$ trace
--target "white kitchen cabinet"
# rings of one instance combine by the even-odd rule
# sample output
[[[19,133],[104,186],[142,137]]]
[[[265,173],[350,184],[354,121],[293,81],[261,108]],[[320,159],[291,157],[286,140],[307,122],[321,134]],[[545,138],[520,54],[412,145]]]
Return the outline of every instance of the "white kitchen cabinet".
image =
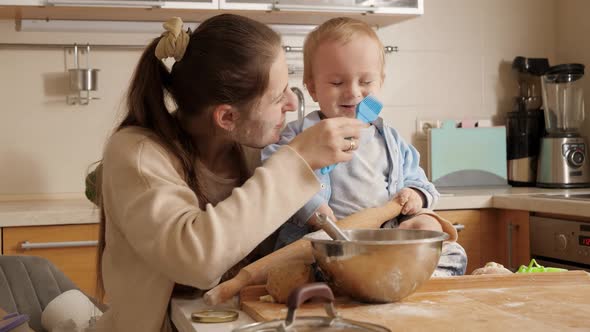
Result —
[[[13,6],[38,6],[46,4],[46,0],[0,0],[0,5]]]
[[[196,9],[246,10],[297,12],[319,12],[342,13],[401,14],[423,14],[423,0],[175,0],[171,1],[165,0],[27,0],[23,1],[7,0],[0,0],[0,5],[42,5],[73,6],[147,8]]]
[[[219,0],[220,9],[241,10],[252,10],[294,12],[319,12],[342,13],[362,13],[395,14],[413,14],[417,15],[423,13],[423,0],[278,0]]]
[[[172,1],[160,0],[44,0],[36,2],[44,2],[48,5],[65,6],[80,6],[103,7],[115,7],[138,8],[161,8],[184,9],[219,9],[219,0],[176,0]]]
[[[164,4],[164,0],[46,0],[46,5],[59,6],[67,6],[100,7],[135,7],[142,8],[159,7]]]
[[[22,1],[10,0],[0,0],[0,17],[20,19],[67,20],[131,21],[154,21],[161,22],[173,16],[179,16],[186,22],[201,22],[210,17],[225,12],[244,15],[267,24],[310,25],[318,25],[329,19],[340,16],[350,16],[366,22],[373,26],[384,27],[409,18],[423,14],[423,0],[169,0],[26,0]]]
[[[219,9],[219,0],[177,0],[173,1],[164,1],[162,8],[179,9]]]

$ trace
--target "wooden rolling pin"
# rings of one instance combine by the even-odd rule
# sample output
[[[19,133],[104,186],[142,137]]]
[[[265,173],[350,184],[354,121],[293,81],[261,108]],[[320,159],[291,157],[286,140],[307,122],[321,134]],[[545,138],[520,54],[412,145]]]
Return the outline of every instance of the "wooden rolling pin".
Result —
[[[300,239],[264,257],[241,269],[235,277],[220,284],[204,294],[204,301],[210,305],[215,305],[229,300],[243,288],[250,285],[265,283],[269,270],[276,265],[287,261],[298,260],[311,264],[314,260],[312,250],[311,243],[305,239]],[[380,207],[366,209],[353,214],[339,221],[338,226],[343,229],[362,229],[379,228],[383,223],[396,217],[400,214],[402,206],[395,199]]]

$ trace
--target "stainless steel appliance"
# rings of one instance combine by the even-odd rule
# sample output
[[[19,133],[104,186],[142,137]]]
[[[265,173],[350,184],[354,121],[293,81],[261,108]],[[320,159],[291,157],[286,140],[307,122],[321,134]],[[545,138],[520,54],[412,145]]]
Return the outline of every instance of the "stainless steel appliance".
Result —
[[[585,270],[590,272],[590,222],[584,222],[535,216],[530,217],[530,235],[531,255],[540,265],[565,268],[571,270]]]
[[[519,56],[513,60],[512,67],[517,74],[518,92],[514,99],[512,111],[507,113],[507,161],[508,183],[513,186],[536,186],[538,158],[541,138],[544,134],[545,128],[542,106],[541,85],[541,77],[549,67],[549,61],[545,58],[527,58]]]
[[[583,85],[584,65],[578,64],[563,64],[549,68],[542,78],[542,85],[543,103],[545,115],[545,126],[547,134],[542,138],[538,169],[537,185],[541,187],[554,188],[565,188],[586,187],[590,186],[590,163],[587,159],[588,149],[586,138],[580,135],[579,130],[584,118],[584,96]]]

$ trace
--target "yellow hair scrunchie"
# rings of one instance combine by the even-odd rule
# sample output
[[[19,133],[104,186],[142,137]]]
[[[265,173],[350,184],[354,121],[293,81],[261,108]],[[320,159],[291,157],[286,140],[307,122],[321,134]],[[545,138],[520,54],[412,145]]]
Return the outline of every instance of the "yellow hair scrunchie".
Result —
[[[155,54],[157,58],[161,60],[173,56],[176,61],[180,61],[184,55],[189,41],[190,36],[187,32],[182,30],[183,21],[178,17],[172,17],[163,24],[164,29],[166,30],[163,34],[156,47]]]

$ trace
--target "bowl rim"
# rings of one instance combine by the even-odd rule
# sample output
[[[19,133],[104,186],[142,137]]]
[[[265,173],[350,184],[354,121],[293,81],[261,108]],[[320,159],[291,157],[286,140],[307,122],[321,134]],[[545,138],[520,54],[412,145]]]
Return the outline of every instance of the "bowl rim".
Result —
[[[341,230],[345,233],[352,231],[374,231],[379,230],[403,232],[427,232],[432,233],[433,237],[431,237],[420,239],[396,240],[382,241],[358,240],[352,240],[348,241],[344,240],[337,240],[329,239],[329,237],[322,229],[305,235],[303,239],[307,240],[313,243],[328,244],[342,244],[367,245],[376,246],[398,244],[411,244],[426,243],[441,242],[449,239],[450,236],[444,232],[425,230],[398,229],[394,228],[384,229],[368,229],[364,228],[362,229],[357,229]],[[328,238],[316,238],[320,236]]]

